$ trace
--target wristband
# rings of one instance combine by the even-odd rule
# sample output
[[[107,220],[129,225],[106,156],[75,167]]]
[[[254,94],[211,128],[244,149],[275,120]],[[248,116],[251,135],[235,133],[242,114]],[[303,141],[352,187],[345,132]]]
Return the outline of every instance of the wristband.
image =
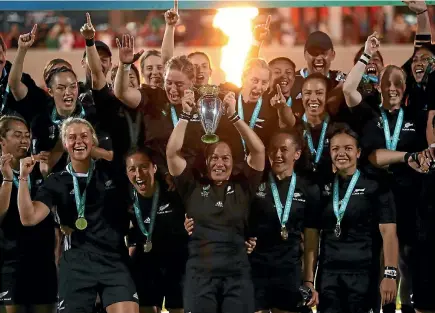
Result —
[[[235,115],[237,116],[235,116],[231,119],[229,121],[234,124],[235,123],[240,120],[240,118],[238,114]]]
[[[360,57],[359,62],[360,62],[367,66],[368,64],[369,63],[365,60],[361,58]]]
[[[397,268],[393,267],[386,266],[384,270],[384,278],[395,279],[393,280],[397,279]]]
[[[424,10],[418,13],[416,13],[417,16],[422,14],[428,11],[427,9]]]
[[[2,179],[4,180],[1,182],[13,182],[13,180]]]
[[[95,42],[93,37],[92,39],[87,39],[85,40],[86,44],[86,46],[90,47],[94,46]]]
[[[179,119],[184,119],[182,120],[190,121],[191,119],[191,118],[190,114],[183,112],[182,112],[179,117]]]
[[[235,113],[233,114],[227,118],[229,119],[227,120],[231,120],[230,121],[235,118],[238,114],[237,112],[233,112]]]
[[[413,153],[408,152],[406,154],[405,152],[404,159],[404,163],[408,163],[408,161],[410,157],[412,154]]]
[[[19,179],[18,180],[24,181],[27,182],[28,180],[28,178],[27,177],[23,178],[21,176],[17,178]]]
[[[123,64],[123,70],[126,71],[130,71],[131,67],[131,64]]]
[[[372,56],[364,52],[363,55],[365,57],[369,60],[370,60]]]
[[[311,283],[314,287],[314,281],[304,280],[304,283]]]

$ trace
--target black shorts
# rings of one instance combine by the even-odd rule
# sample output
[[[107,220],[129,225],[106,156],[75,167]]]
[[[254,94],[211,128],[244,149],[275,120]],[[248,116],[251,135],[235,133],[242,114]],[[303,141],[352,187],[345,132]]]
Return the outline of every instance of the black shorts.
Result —
[[[415,245],[412,251],[412,275],[413,297],[414,307],[419,310],[422,310],[435,311],[435,297],[434,299],[435,291],[435,270],[434,266],[435,262],[435,253],[433,249],[435,242],[420,242]]]
[[[48,261],[44,264],[29,263],[27,264],[20,264],[14,267],[6,266],[1,269],[0,276],[0,305],[38,305],[55,304],[57,301],[57,270],[54,261]]]
[[[223,277],[213,277],[193,272],[187,271],[184,292],[184,311],[194,313],[214,313],[218,312],[233,313],[253,313],[255,309],[254,306],[254,291],[252,281],[249,274],[227,276]]]
[[[114,303],[130,301],[138,303],[138,296],[134,282],[131,275],[128,257],[124,258],[118,257],[110,257],[74,249],[62,253],[60,262],[59,279],[59,309],[65,310],[61,313],[87,313],[92,312],[95,304],[97,292],[99,294],[104,308]]]
[[[318,313],[325,313],[350,312],[355,313],[367,313],[375,306],[375,302],[379,291],[379,278],[368,272],[343,273],[333,272],[320,272],[317,276],[317,281],[316,288],[319,294],[319,302]]]
[[[139,298],[139,305],[142,307],[147,307],[156,306],[162,309],[163,300],[165,297],[165,307],[171,309],[183,309],[183,288],[185,269],[185,262],[176,258],[171,260],[169,265],[167,261],[150,264],[136,260],[133,269],[133,275],[136,285]]]
[[[302,298],[299,289],[302,283],[301,277],[302,271],[300,264],[295,264],[295,268],[283,270],[281,276],[274,273],[268,276],[268,271],[263,267],[267,267],[267,265],[261,265],[252,264],[252,278],[254,286],[255,296],[255,311],[268,310],[273,308],[285,311],[298,312],[302,309],[298,305],[302,302]],[[277,269],[271,269],[274,271]]]

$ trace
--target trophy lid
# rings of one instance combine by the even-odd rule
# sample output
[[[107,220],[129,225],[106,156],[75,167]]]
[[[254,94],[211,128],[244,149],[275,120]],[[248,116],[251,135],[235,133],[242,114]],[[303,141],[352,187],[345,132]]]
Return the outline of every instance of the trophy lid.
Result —
[[[204,85],[200,87],[199,86],[198,90],[200,97],[209,96],[218,97],[220,90],[219,86],[213,85]]]

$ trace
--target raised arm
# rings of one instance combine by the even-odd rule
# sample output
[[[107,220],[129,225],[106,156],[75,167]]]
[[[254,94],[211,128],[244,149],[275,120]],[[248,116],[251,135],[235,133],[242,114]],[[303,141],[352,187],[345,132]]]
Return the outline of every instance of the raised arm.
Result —
[[[369,36],[365,44],[364,54],[360,58],[360,59],[354,66],[348,75],[343,85],[343,93],[348,107],[352,107],[356,106],[362,102],[362,96],[357,89],[365,71],[368,62],[372,55],[378,51],[380,43],[379,42],[377,33],[376,32]]]
[[[21,221],[24,226],[31,226],[36,225],[45,219],[50,213],[50,209],[43,203],[38,201],[32,202],[29,189],[28,182],[28,178],[34,167],[36,162],[32,157],[28,157],[20,160],[20,173],[18,193],[18,200],[17,202]]]
[[[431,31],[430,18],[428,13],[427,6],[425,1],[403,1],[408,7],[412,12],[416,13],[417,19],[417,29],[414,44],[415,47],[418,47],[426,43],[431,44]]]
[[[270,33],[270,29],[271,15],[268,15],[267,19],[265,24],[261,24],[256,26],[253,31],[253,42],[248,53],[247,57],[245,61],[246,62],[251,59],[258,58],[259,56],[260,50],[263,43],[268,37]]]
[[[169,173],[173,176],[178,176],[182,174],[188,164],[182,155],[181,151],[183,146],[185,135],[187,127],[192,111],[195,106],[195,102],[194,93],[192,90],[185,90],[182,100],[183,112],[180,116],[180,118],[169,138],[166,150],[166,155]]]
[[[166,26],[164,35],[162,43],[161,50],[162,61],[163,65],[171,58],[173,57],[174,53],[174,41],[175,27],[179,19],[178,10],[178,0],[174,0],[174,8],[171,9],[165,12],[165,18]]]
[[[35,24],[32,29],[30,33],[20,35],[18,42],[18,49],[9,74],[8,83],[10,90],[16,101],[20,101],[26,96],[28,92],[28,88],[25,84],[21,82],[21,79],[23,72],[24,59],[29,48],[33,45],[37,28],[37,25]]]
[[[279,84],[276,85],[277,94],[271,98],[270,102],[271,106],[277,109],[277,112],[279,120],[279,127],[282,128],[287,128],[285,127],[292,128],[296,123],[296,118],[293,112],[292,111],[291,107],[286,105],[286,101],[285,97],[282,92]]]
[[[119,55],[119,67],[115,78],[114,91],[116,97],[120,100],[126,105],[131,108],[137,108],[142,100],[142,96],[141,92],[137,89],[129,87],[129,73],[131,68],[131,64],[135,63],[140,57],[144,53],[144,49],[134,55],[134,37],[129,35],[123,35],[121,43],[117,37],[116,42],[118,47]]]
[[[95,37],[95,29],[92,24],[90,14],[86,12],[86,22],[80,30],[81,34],[85,38],[86,42],[86,60],[91,71],[92,75],[92,83],[93,89],[97,90],[101,90],[107,83],[103,70],[98,52],[96,48],[94,39]]]
[[[228,117],[240,134],[242,138],[245,142],[249,153],[247,160],[248,165],[255,170],[260,171],[264,171],[265,161],[265,148],[263,143],[256,133],[242,120],[241,120],[236,111],[236,101],[234,92],[230,92],[224,97],[223,104],[226,108]]]
[[[11,154],[6,154],[1,156],[0,161],[1,172],[3,179],[2,184],[0,188],[0,225],[9,208],[13,181],[13,173],[12,169],[11,164],[13,157]]]

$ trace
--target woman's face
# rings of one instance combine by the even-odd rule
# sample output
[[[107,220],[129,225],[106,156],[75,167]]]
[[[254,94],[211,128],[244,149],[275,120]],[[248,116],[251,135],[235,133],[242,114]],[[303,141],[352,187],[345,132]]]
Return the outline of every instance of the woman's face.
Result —
[[[162,87],[163,83],[163,78],[164,66],[162,62],[162,58],[158,56],[151,55],[145,59],[143,68],[142,69],[142,73],[144,77],[145,81],[146,84],[151,86],[154,87]]]
[[[272,80],[274,85],[279,84],[282,92],[284,95],[289,96],[290,92],[295,80],[295,70],[292,64],[285,60],[277,60],[270,65],[272,72]]]
[[[126,161],[126,169],[129,180],[139,194],[144,195],[150,193],[153,189],[155,179],[155,175],[157,168],[153,163],[148,156],[143,153],[138,152],[128,157]]]
[[[303,85],[302,90],[302,101],[304,109],[308,119],[312,118],[316,118],[324,114],[327,97],[327,87],[324,80],[315,78],[317,79],[308,79]]]
[[[231,150],[229,146],[225,142],[220,142],[209,148],[210,153],[208,154],[206,159],[207,165],[208,175],[211,180],[215,182],[220,183],[226,181],[230,178],[232,172],[233,164],[233,159]]]
[[[194,54],[188,58],[191,61],[195,68],[195,84],[196,86],[200,86],[208,84],[208,82],[212,73],[211,67],[209,61],[204,55],[200,54]]]
[[[78,84],[77,79],[72,73],[68,72],[62,72],[55,75],[52,80],[51,85],[48,90],[49,93],[53,98],[58,112],[62,114],[71,114],[75,109],[78,96]]]
[[[4,138],[0,138],[1,150],[3,154],[10,153],[16,159],[20,159],[26,157],[28,151],[30,146],[30,133],[28,128],[23,122],[19,121],[10,121],[8,124],[8,130]]]
[[[192,80],[189,79],[186,74],[178,70],[174,69],[169,69],[166,74],[164,88],[166,92],[167,97],[170,103],[174,105],[181,105],[181,100],[184,94],[184,91],[192,87]]]
[[[423,79],[426,70],[431,60],[434,56],[432,52],[427,49],[423,48],[422,48],[417,51],[413,57],[411,66],[412,70],[412,73],[417,83],[421,83]]]
[[[137,89],[139,86],[139,77],[137,77],[136,72],[132,69],[130,69],[129,74],[129,87],[132,88]]]
[[[268,69],[256,66],[250,69],[247,73],[245,77],[243,77],[243,82],[242,90],[249,92],[248,101],[251,102],[257,102],[264,92],[266,92],[269,87],[270,81],[270,73]]]
[[[390,67],[387,67],[381,75],[380,86],[377,88],[380,88],[379,92],[381,93],[383,105],[388,109],[394,107],[398,107],[401,105],[404,95],[406,87],[405,79],[404,75],[402,71],[398,69]]]
[[[276,176],[289,171],[292,171],[294,166],[294,162],[299,159],[302,151],[298,149],[291,136],[285,133],[276,135],[271,139],[267,150],[269,161],[271,165],[272,170]]]
[[[65,136],[64,141],[65,148],[69,155],[72,160],[81,161],[88,160],[86,159],[90,158],[91,152],[94,146],[93,135],[91,130],[86,124],[80,123],[73,123],[67,127]]]
[[[333,164],[338,171],[348,170],[349,169],[356,168],[357,162],[361,152],[357,145],[356,139],[351,136],[345,133],[340,133],[331,138],[330,145],[330,151],[331,157]]]

